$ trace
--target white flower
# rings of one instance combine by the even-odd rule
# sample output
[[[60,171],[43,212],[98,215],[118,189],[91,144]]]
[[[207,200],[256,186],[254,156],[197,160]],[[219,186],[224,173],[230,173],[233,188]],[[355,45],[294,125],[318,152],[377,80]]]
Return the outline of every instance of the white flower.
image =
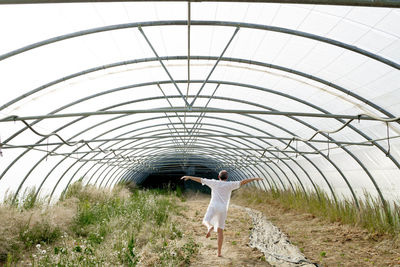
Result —
[[[46,250],[42,250],[41,252],[42,254],[46,254]]]
[[[38,249],[40,249],[41,245],[39,244],[37,244],[36,247]]]

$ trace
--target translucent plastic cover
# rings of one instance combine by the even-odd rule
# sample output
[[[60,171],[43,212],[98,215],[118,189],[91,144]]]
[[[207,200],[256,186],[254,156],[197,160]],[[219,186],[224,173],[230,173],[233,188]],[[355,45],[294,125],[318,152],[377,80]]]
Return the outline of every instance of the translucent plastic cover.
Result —
[[[294,188],[300,186],[311,191],[320,188],[339,197],[362,197],[365,191],[381,199],[396,200],[400,187],[400,64],[400,10],[388,8],[252,3],[234,3],[137,2],[133,3],[105,3],[6,5],[0,6],[0,91],[0,131],[2,156],[0,160],[0,197],[8,193],[22,194],[26,187],[35,186],[38,193],[56,198],[71,182],[80,179],[103,187],[126,181],[141,182],[148,174],[169,166],[185,170],[196,164],[207,165],[216,170],[228,169],[236,180],[251,176],[266,177],[258,185],[262,188]]]

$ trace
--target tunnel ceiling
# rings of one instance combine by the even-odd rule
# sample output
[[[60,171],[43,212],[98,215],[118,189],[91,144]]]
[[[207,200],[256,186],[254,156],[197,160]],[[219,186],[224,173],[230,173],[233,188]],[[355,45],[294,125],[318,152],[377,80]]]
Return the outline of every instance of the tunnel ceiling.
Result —
[[[400,189],[400,64],[400,3],[396,1],[359,1],[329,1],[335,5],[322,5],[327,1],[303,1],[322,4],[297,4],[257,2],[191,2],[55,3],[42,4],[38,1],[23,1],[30,4],[16,4],[12,1],[0,1],[0,89],[0,128],[1,146],[0,171],[0,197],[10,192],[20,196],[26,188],[34,186],[38,193],[57,197],[70,184],[78,179],[101,186],[109,186],[128,181],[140,183],[151,173],[156,174],[169,168],[188,174],[193,167],[204,166],[215,171],[227,169],[235,181],[255,175],[266,178],[256,186],[266,189],[270,188],[314,190],[319,187],[335,197],[361,197],[365,191],[381,199],[395,199]]]

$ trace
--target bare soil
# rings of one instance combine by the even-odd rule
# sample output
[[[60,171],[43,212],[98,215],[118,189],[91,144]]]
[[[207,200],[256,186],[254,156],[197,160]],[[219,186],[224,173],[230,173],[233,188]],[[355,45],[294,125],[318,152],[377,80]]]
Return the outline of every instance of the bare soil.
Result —
[[[256,204],[252,204],[247,207],[263,212],[269,220],[283,232],[285,233],[293,244],[298,246],[308,259],[323,266],[347,266],[352,267],[363,266],[381,266],[400,267],[400,241],[399,237],[395,238],[391,236],[372,234],[366,230],[355,226],[345,225],[339,222],[331,222],[314,216],[310,214],[285,209],[277,205]],[[239,205],[246,206],[246,203],[242,200],[233,198],[231,203]]]

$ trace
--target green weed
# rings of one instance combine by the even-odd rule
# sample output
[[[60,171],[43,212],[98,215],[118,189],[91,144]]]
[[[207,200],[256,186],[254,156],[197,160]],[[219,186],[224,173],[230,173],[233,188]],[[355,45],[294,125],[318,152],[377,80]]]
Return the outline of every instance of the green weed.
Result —
[[[47,222],[42,221],[31,226],[30,227],[29,222],[25,225],[22,226],[19,230],[19,238],[24,244],[25,248],[29,248],[37,244],[48,244],[52,243],[56,240],[61,236],[61,232],[59,228],[52,226]]]

